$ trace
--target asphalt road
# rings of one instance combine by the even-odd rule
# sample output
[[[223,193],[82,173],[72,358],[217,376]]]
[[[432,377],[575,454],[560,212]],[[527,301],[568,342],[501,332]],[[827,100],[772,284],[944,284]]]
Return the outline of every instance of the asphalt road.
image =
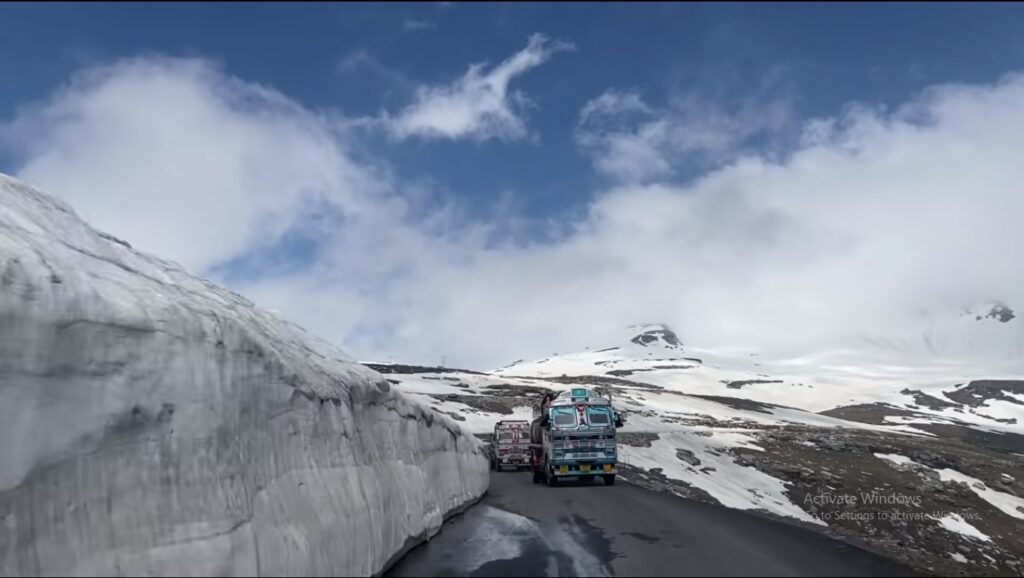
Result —
[[[531,483],[530,473],[492,473],[489,494],[477,505],[449,521],[431,541],[410,552],[387,576],[894,576],[913,575],[907,568],[805,529],[737,511],[683,499],[622,483],[607,488],[599,481],[590,486],[568,485],[553,488]]]

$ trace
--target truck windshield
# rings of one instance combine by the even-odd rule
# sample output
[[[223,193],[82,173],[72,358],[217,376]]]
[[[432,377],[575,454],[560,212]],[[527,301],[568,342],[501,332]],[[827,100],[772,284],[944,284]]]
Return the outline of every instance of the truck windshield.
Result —
[[[589,424],[595,426],[606,426],[611,424],[611,418],[609,410],[603,407],[588,407],[587,414]]]
[[[576,427],[576,416],[575,411],[571,408],[554,408],[552,411],[552,421],[555,427],[561,428],[572,427]]]
[[[515,439],[515,432],[508,430],[504,431],[498,431],[498,439],[501,441],[510,441]]]

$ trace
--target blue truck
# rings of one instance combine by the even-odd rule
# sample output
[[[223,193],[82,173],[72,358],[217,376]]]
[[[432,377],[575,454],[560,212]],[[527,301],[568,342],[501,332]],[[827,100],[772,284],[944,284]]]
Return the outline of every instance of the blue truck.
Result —
[[[587,388],[574,388],[554,396],[550,394],[544,397],[530,426],[531,448],[531,467],[534,483],[545,483],[551,486],[557,485],[560,480],[575,478],[588,484],[600,475],[606,485],[614,485],[617,469],[616,429],[624,424],[621,418],[614,410],[610,400]]]

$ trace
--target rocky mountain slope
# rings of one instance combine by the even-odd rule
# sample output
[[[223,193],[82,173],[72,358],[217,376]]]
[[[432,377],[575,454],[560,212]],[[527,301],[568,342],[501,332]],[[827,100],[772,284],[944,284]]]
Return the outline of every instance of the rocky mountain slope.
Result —
[[[925,573],[1020,576],[1024,547],[1024,406],[1024,379],[987,379],[985,365],[910,365],[829,363],[840,356],[835,352],[798,359],[768,360],[750,352],[700,350],[686,346],[668,326],[650,325],[634,327],[621,343],[604,348],[515,363],[489,373],[384,364],[372,365],[398,388],[457,420],[464,429],[485,438],[497,419],[530,418],[530,407],[546,392],[584,385],[609,393],[628,422],[620,432],[620,458],[626,481],[808,526],[909,563]]]
[[[479,498],[488,486],[488,469],[481,443],[451,422],[395,391],[384,378],[292,324],[257,308],[240,296],[192,276],[174,264],[135,251],[127,243],[89,228],[68,206],[13,179],[0,175],[0,440],[0,575],[370,575],[383,569],[395,556],[439,528],[445,515]]]

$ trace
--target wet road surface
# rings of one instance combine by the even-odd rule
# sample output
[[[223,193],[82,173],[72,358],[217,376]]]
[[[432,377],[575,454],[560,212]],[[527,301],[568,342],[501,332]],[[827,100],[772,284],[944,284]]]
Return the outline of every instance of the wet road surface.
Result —
[[[609,487],[602,484],[550,487],[532,484],[530,473],[492,473],[490,491],[480,503],[449,522],[430,542],[411,551],[387,576],[841,576],[891,576],[914,575],[906,568],[862,550],[805,529],[718,506],[691,501],[622,483]]]

